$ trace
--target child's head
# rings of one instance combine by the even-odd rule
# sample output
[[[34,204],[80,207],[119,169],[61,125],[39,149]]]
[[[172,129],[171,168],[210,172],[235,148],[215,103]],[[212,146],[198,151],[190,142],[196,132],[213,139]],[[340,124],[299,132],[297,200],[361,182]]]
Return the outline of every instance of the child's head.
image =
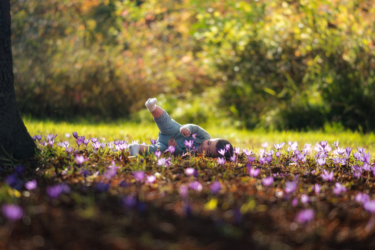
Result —
[[[229,158],[233,153],[233,148],[229,141],[219,138],[214,138],[216,139],[211,139],[203,141],[203,142],[199,147],[198,152],[201,153],[204,151],[207,156],[214,157],[221,157],[221,156],[218,152],[218,150],[222,149],[226,149],[226,145],[229,145],[229,152],[227,149],[224,156],[227,158]]]
[[[216,144],[216,151],[218,152],[220,150],[225,149],[225,153],[224,157],[226,158],[230,158],[233,154],[233,147],[230,143],[229,141],[223,139],[219,139]]]

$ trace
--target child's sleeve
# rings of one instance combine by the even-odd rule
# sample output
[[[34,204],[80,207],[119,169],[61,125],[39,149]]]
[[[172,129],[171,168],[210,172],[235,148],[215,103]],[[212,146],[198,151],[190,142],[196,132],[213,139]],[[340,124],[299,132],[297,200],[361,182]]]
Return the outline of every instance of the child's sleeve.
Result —
[[[187,128],[191,132],[191,136],[192,134],[196,134],[198,138],[199,138],[203,140],[211,139],[211,135],[210,137],[209,133],[199,126],[194,124],[188,124],[181,126]]]

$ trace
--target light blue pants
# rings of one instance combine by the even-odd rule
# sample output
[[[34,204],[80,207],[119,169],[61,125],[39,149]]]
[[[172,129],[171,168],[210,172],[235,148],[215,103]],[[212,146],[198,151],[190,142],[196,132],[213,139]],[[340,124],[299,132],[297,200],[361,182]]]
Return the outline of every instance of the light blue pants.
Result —
[[[158,148],[160,148],[160,151],[163,152],[167,149],[168,149],[168,142],[171,138],[173,135],[173,137],[176,141],[177,145],[181,148],[185,148],[184,143],[185,139],[181,133],[180,134],[180,129],[181,125],[171,118],[165,110],[162,115],[158,118],[154,118],[154,120],[160,131],[158,135],[158,137],[157,141],[155,145],[148,145],[147,152],[147,154],[157,151]]]

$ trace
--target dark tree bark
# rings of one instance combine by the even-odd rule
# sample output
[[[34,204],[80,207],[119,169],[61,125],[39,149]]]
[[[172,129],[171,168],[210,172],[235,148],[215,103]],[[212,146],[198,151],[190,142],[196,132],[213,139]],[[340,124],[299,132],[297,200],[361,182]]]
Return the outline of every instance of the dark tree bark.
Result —
[[[4,148],[8,155],[10,155],[16,159],[25,159],[33,157],[35,153],[36,145],[28,133],[26,128],[21,118],[16,102],[14,83],[13,64],[11,46],[11,29],[10,4],[10,0],[0,0],[0,158],[6,156],[2,148]]]

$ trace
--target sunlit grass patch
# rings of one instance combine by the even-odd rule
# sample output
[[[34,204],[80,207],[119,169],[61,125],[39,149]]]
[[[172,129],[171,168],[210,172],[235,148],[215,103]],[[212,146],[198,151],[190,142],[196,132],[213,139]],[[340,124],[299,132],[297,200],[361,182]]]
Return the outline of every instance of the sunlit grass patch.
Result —
[[[301,147],[306,143],[310,144],[314,144],[320,141],[325,140],[332,145],[334,141],[340,141],[340,147],[366,147],[370,152],[374,151],[375,145],[375,137],[374,133],[364,134],[358,132],[344,131],[337,132],[333,131],[329,132],[315,131],[307,132],[281,131],[273,131],[269,132],[260,129],[251,131],[247,130],[242,130],[226,127],[227,128],[211,126],[205,128],[210,134],[214,138],[218,137],[227,139],[235,146],[243,148],[255,149],[260,147],[262,143],[267,142],[271,145],[282,142],[297,141]],[[32,136],[38,134],[44,135],[49,134],[57,134],[57,140],[71,140],[71,134],[74,130],[87,138],[96,137],[103,141],[124,140],[138,140],[150,145],[150,139],[157,139],[159,130],[156,125],[152,123],[148,124],[140,124],[123,121],[125,122],[91,124],[87,122],[81,123],[51,122],[53,121],[41,121],[28,118],[24,118],[25,125]],[[69,134],[70,138],[66,138],[65,134]]]

